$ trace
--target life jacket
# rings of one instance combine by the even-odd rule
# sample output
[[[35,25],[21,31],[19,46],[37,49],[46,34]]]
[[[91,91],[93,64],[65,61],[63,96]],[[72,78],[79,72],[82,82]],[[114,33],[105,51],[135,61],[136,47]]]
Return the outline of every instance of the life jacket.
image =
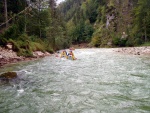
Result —
[[[67,53],[68,52],[64,51],[61,53],[61,57],[67,57]]]

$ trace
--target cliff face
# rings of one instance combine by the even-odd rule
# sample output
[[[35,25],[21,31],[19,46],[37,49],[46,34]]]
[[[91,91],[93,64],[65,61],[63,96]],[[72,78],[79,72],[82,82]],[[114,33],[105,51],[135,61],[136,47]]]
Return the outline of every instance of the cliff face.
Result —
[[[134,4],[133,6],[134,2],[131,0],[110,0],[107,6],[108,10],[108,12],[106,14],[107,19],[106,28],[111,27],[109,28],[114,27],[116,28],[114,30],[119,33],[126,32],[129,27],[130,27],[132,20],[132,14],[131,16],[133,8]]]
[[[137,2],[137,0],[108,0],[105,5],[104,8],[104,10],[101,9],[99,12],[99,15],[100,21],[97,21],[95,25],[96,25],[95,33],[93,35],[92,40],[92,44],[95,46],[111,46],[115,45],[112,43],[119,43],[119,41],[123,35],[127,37],[129,33],[132,26],[133,18],[133,11],[134,7]],[[119,44],[121,45],[115,44],[118,46],[123,46],[126,44]],[[102,17],[103,15],[104,19],[101,18]],[[126,43],[125,41],[122,43]]]

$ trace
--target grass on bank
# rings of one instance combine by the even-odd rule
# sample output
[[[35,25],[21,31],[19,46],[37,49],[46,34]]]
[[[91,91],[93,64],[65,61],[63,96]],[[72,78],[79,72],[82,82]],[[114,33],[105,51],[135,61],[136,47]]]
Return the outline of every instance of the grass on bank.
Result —
[[[47,42],[48,41],[44,41],[38,38],[33,36],[29,36],[25,34],[20,35],[19,37],[15,38],[10,38],[8,39],[1,37],[1,41],[0,44],[2,46],[4,46],[8,43],[12,43],[13,47],[13,49],[12,47],[13,51],[17,52],[18,57],[19,56],[32,57],[33,55],[32,53],[35,51],[40,51],[44,52],[48,51],[48,52],[52,53],[54,52],[52,48],[50,46],[46,46],[48,45]]]
[[[145,42],[145,43],[140,46],[150,46],[150,42]]]

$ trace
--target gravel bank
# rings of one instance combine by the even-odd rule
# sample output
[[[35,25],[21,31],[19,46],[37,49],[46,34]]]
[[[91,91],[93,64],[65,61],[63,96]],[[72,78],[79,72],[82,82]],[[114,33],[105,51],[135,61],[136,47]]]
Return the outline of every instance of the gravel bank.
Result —
[[[0,67],[1,67],[7,64],[21,62],[19,61],[24,61],[33,60],[47,56],[49,56],[51,55],[47,52],[44,53],[40,51],[33,52],[33,57],[29,57],[17,56],[17,53],[9,49],[4,48],[0,47]]]
[[[140,55],[150,55],[150,46],[146,46],[148,47],[130,47],[120,48],[116,48],[115,51],[118,52],[126,54]]]

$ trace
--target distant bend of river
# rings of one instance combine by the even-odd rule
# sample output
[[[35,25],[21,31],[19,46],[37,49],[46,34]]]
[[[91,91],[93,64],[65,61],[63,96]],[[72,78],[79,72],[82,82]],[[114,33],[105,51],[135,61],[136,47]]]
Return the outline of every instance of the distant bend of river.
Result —
[[[0,113],[150,113],[150,57],[130,55],[125,55],[113,52],[112,49],[76,49],[74,53],[77,60],[73,61],[53,56],[44,58],[36,61],[32,61],[24,63],[20,63],[13,65],[8,66],[0,69],[0,72],[17,71],[21,75],[21,80],[16,82],[10,82],[10,84],[0,84]]]

